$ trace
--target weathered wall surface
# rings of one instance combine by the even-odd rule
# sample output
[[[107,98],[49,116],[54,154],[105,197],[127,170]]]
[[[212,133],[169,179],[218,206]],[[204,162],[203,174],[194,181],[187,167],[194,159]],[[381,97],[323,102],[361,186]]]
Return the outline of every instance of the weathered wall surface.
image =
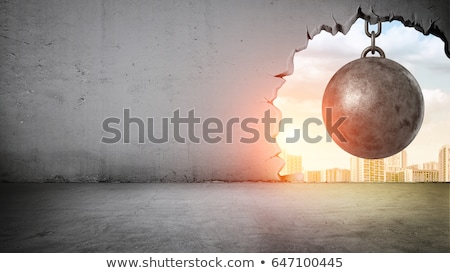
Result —
[[[323,1],[63,1],[0,1],[0,180],[5,181],[123,181],[278,180],[277,174],[283,163],[276,155],[279,147],[264,140],[264,126],[260,120],[269,108],[273,116],[281,114],[269,103],[275,97],[277,88],[282,85],[284,79],[274,76],[291,73],[290,59],[295,51],[306,47],[308,39],[324,29],[333,33],[339,31],[346,32],[359,16],[375,22],[379,17],[383,21],[399,19],[425,33],[449,37],[450,6],[448,1]],[[156,124],[155,136],[160,136],[161,117],[172,117],[178,108],[181,116],[186,117],[190,109],[195,109],[195,115],[203,120],[214,116],[224,122],[234,117],[241,121],[248,117],[258,118],[259,122],[248,126],[258,130],[261,138],[253,144],[240,143],[238,138],[253,136],[240,130],[239,125],[233,125],[232,144],[225,143],[225,134],[214,134],[223,138],[219,143],[175,143],[171,126],[168,143],[160,144],[149,143],[138,144],[137,125],[133,124],[130,143],[102,144],[101,137],[112,137],[102,129],[102,122],[109,117],[121,118],[122,122],[114,127],[123,128],[123,108],[131,109],[131,116],[143,118],[154,117]],[[196,136],[202,136],[202,128],[198,124],[194,126]],[[187,126],[182,125],[181,135],[187,136]],[[449,46],[446,42],[446,51],[449,56]]]

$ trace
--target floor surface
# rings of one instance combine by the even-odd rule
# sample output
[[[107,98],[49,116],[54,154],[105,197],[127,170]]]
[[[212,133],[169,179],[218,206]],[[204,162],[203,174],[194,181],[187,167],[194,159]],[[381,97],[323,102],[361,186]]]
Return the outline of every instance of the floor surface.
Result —
[[[0,252],[7,252],[450,252],[449,223],[449,196],[450,184],[427,183],[382,183],[378,184],[346,183],[333,184],[327,183],[218,183],[130,184],[95,184],[59,183],[37,184],[28,183],[12,184],[0,184]]]

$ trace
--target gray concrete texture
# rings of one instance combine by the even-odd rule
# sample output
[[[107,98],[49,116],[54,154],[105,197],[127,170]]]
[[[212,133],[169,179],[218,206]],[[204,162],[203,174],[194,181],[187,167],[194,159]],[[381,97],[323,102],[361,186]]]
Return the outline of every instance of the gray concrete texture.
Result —
[[[266,110],[279,117],[281,113],[270,103],[276,96],[276,91],[284,82],[282,76],[292,72],[292,59],[295,52],[306,48],[308,40],[323,29],[334,34],[339,31],[346,33],[357,18],[361,17],[372,21],[400,20],[426,34],[439,35],[446,43],[446,51],[449,56],[449,46],[445,37],[449,36],[449,2],[445,0],[418,1],[400,0],[359,1],[351,0],[333,1],[317,0],[255,1],[117,1],[95,0],[77,1],[29,0],[19,1],[1,0],[0,8],[0,180],[13,182],[116,181],[148,182],[221,180],[228,181],[262,181],[279,180],[277,174],[283,163],[276,155],[279,151],[278,145],[266,142],[263,138],[252,144],[243,144],[236,141],[242,134],[237,130],[233,131],[234,144],[179,144],[172,141],[165,144],[138,144],[134,133],[130,144],[103,144],[99,142],[104,135],[101,122],[108,117],[122,117],[123,108],[131,108],[131,115],[143,118],[154,117],[158,126],[162,117],[170,117],[177,108],[183,117],[192,108],[201,119],[216,117],[223,121],[236,117],[242,119],[246,117],[262,118]],[[254,127],[262,134],[263,126],[260,122]]]
[[[7,252],[450,252],[449,221],[449,200],[450,184],[438,183],[378,183],[369,184],[359,183],[329,184],[287,183],[212,183],[133,183],[129,184],[83,183],[54,183],[0,184],[0,252]]]

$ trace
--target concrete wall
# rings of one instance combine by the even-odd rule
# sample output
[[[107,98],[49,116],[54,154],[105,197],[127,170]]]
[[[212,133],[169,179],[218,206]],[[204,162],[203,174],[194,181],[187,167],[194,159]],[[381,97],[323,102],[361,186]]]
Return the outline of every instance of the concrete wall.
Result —
[[[337,1],[127,1],[88,0],[84,1],[30,1],[0,1],[0,180],[5,181],[184,181],[219,180],[233,181],[252,180],[276,180],[283,161],[276,156],[278,145],[265,141],[262,120],[265,110],[272,110],[272,116],[281,115],[270,103],[276,96],[276,91],[283,83],[282,76],[292,72],[291,62],[294,52],[306,48],[308,39],[324,29],[333,33],[346,32],[359,16],[375,22],[379,17],[383,21],[399,19],[425,33],[439,35],[444,41],[449,35],[450,7],[448,1],[359,1],[355,0]],[[122,128],[124,107],[130,110],[133,117],[154,117],[159,129],[161,117],[171,117],[178,108],[181,116],[187,116],[189,110],[195,109],[195,115],[202,119],[216,117],[225,122],[231,118],[259,118],[258,124],[250,124],[260,132],[260,140],[252,144],[239,143],[239,137],[252,137],[234,125],[231,144],[225,143],[225,139],[215,144],[176,143],[170,130],[170,141],[164,144],[138,143],[137,126],[132,124],[131,144],[103,144],[100,139],[112,136],[103,130],[102,123],[108,117],[121,117],[122,123],[115,127]],[[195,124],[195,135],[202,136],[202,127]],[[182,126],[182,136],[187,134],[186,126]],[[448,41],[445,52],[450,56]]]

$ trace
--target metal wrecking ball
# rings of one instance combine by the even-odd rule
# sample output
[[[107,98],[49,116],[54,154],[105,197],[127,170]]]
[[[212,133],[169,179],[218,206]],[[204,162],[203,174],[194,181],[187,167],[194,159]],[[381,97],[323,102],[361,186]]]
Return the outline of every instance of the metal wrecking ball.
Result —
[[[401,151],[411,143],[417,134],[422,124],[424,113],[424,107],[423,96],[419,84],[409,71],[401,65],[386,58],[384,53],[379,47],[375,46],[375,38],[381,34],[381,23],[378,23],[378,32],[368,32],[368,22],[366,22],[366,33],[372,40],[372,44],[364,50],[360,58],[345,65],[336,72],[327,85],[322,102],[322,114],[329,133],[334,129],[329,127],[336,121],[343,117],[345,118],[344,122],[340,125],[339,130],[344,139],[338,137],[334,134],[331,135],[335,143],[350,154],[358,157],[370,159],[384,158],[395,154]],[[381,57],[366,57],[368,52],[379,53]],[[331,115],[327,113],[327,108],[332,108]]]

